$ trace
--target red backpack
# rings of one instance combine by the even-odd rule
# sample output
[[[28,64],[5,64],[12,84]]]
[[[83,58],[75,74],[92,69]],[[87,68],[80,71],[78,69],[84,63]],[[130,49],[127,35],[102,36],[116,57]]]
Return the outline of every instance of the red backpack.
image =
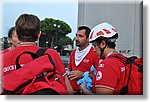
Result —
[[[117,58],[121,61],[121,62],[125,64],[125,71],[124,84],[120,91],[120,95],[126,95],[124,94],[133,95],[142,95],[143,93],[143,60],[142,58],[138,58],[135,56],[134,56],[127,58],[126,56],[126,60],[124,60],[118,56],[114,55],[116,56],[112,56],[110,57]]]
[[[57,70],[54,62],[49,54],[45,54],[43,53],[47,50],[45,49],[40,49],[35,53],[27,51],[24,52],[19,55],[16,60],[16,70],[10,73],[5,75],[2,77],[3,83],[2,87],[5,94],[11,95],[18,94],[29,95],[27,94],[36,95],[42,95],[55,94],[53,95],[60,94],[66,94],[67,92],[65,83],[63,75],[62,77]],[[34,60],[22,66],[18,63],[20,58],[23,54],[29,54],[33,59]]]

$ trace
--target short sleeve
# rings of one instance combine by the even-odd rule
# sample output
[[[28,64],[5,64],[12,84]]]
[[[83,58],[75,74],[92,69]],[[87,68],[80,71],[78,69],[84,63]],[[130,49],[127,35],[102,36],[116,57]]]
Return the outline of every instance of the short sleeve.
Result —
[[[96,76],[95,87],[99,87],[108,88],[114,90],[116,85],[117,85],[117,74],[116,73],[111,66],[107,63],[104,62],[106,61],[102,61],[99,65],[98,70]]]

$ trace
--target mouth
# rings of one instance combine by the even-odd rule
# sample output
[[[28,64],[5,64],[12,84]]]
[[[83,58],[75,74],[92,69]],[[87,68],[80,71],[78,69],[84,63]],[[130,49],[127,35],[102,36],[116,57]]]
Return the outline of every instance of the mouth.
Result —
[[[76,44],[79,44],[81,42],[77,41],[76,40]]]

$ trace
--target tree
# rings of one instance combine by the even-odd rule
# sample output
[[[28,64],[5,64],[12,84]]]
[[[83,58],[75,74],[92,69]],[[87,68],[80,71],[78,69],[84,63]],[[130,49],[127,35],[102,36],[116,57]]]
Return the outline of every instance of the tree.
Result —
[[[66,45],[70,45],[68,44],[72,45],[73,43],[72,39],[67,36],[60,38],[59,43],[60,44],[63,46]]]
[[[45,18],[45,19],[41,21],[41,29],[42,33],[41,37],[40,42],[44,43],[44,42],[48,45],[46,46],[53,48],[53,46],[55,46],[59,44],[59,41],[61,37],[65,37],[69,32],[70,34],[72,30],[71,29],[69,25],[63,21],[59,20],[56,20],[52,18]],[[41,41],[42,39],[43,41]]]
[[[58,42],[59,43],[58,46],[58,50],[60,53],[61,55],[64,50],[64,46],[67,45],[73,45],[73,43],[72,39],[67,36],[63,37],[62,36]]]
[[[11,46],[8,42],[7,38],[8,39],[7,37],[2,37],[4,38],[0,38],[1,45],[0,46],[1,46],[0,50],[3,50]]]

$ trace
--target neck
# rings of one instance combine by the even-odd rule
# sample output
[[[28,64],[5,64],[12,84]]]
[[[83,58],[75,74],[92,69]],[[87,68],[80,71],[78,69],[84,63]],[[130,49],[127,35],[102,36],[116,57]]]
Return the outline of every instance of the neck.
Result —
[[[110,50],[106,51],[106,57],[105,58],[112,54],[116,53],[115,49],[108,49]]]
[[[85,46],[79,47],[79,51],[83,50],[90,44],[87,44],[83,45]]]
[[[36,45],[36,43],[34,42],[20,42],[20,44],[18,45],[22,46],[26,45],[24,46],[29,45]]]
[[[10,48],[10,50],[15,49],[13,48],[17,47],[12,45]]]

